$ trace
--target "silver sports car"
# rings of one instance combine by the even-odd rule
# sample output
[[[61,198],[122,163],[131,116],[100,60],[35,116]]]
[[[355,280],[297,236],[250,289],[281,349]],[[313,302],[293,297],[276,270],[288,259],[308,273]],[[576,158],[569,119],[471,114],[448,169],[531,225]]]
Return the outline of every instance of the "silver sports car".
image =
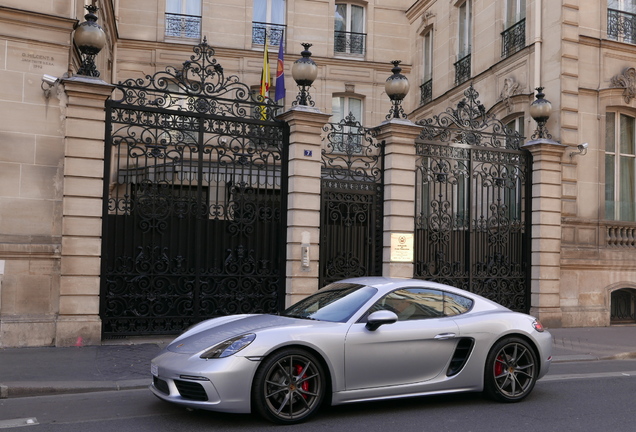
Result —
[[[516,402],[528,396],[538,379],[547,374],[551,360],[551,336],[534,317],[512,311],[482,297],[453,287],[420,280],[369,277],[344,280],[330,285],[292,306],[280,315],[235,315],[207,320],[192,327],[173,341],[151,362],[152,392],[161,399],[195,409],[242,413],[254,411],[274,422],[288,424],[306,420],[324,403],[332,405],[392,398],[470,391],[483,391],[488,396],[502,402]]]

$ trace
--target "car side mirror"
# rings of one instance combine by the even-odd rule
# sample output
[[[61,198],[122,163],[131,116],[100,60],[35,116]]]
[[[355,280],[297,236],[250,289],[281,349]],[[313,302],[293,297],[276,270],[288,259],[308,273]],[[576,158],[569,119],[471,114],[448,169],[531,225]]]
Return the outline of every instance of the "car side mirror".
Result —
[[[370,331],[374,331],[378,329],[382,325],[395,323],[398,319],[397,315],[393,312],[386,310],[381,310],[371,313],[368,317],[367,322],[365,327]]]

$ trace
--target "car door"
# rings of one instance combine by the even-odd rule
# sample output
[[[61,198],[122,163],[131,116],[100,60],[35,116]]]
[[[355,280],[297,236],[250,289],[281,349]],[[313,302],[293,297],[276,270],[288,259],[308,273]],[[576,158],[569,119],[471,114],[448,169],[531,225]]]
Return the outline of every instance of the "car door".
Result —
[[[453,319],[445,316],[443,312],[443,294],[436,290],[416,288],[396,290],[377,302],[369,312],[377,310],[391,310],[397,314],[399,320],[392,324],[386,324],[373,331],[367,329],[364,322],[359,322],[352,325],[347,335],[345,343],[345,381],[347,390],[364,389],[424,382],[437,376],[445,370],[453,354],[459,330]],[[406,302],[403,309],[394,308],[396,297],[406,297]]]

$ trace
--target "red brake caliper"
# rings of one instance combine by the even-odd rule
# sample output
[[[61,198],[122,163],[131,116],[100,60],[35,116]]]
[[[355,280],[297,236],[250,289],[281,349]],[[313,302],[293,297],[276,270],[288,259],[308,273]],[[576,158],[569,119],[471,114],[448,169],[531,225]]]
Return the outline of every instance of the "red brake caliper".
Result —
[[[301,389],[306,392],[309,390],[309,383],[308,381],[304,381],[300,386]],[[300,374],[301,373],[303,368],[299,365],[295,365],[295,370],[296,374]],[[307,377],[307,375],[305,374],[300,378],[303,379]],[[307,395],[306,394],[302,394],[302,396],[306,399],[307,399]]]
[[[504,370],[503,360],[502,356],[498,356],[497,359],[495,366],[495,376],[498,376],[502,374]]]

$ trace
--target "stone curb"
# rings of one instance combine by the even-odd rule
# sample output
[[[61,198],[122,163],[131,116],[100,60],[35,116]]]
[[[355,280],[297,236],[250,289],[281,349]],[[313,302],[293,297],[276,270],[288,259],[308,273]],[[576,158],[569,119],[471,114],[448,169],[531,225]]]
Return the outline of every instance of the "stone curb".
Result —
[[[10,382],[0,383],[0,399],[35,396],[40,396],[58,394],[64,394],[83,393],[105,391],[117,391],[147,388],[152,382],[148,379],[135,379],[133,380],[111,381],[82,381],[60,382],[56,381],[44,382]]]

